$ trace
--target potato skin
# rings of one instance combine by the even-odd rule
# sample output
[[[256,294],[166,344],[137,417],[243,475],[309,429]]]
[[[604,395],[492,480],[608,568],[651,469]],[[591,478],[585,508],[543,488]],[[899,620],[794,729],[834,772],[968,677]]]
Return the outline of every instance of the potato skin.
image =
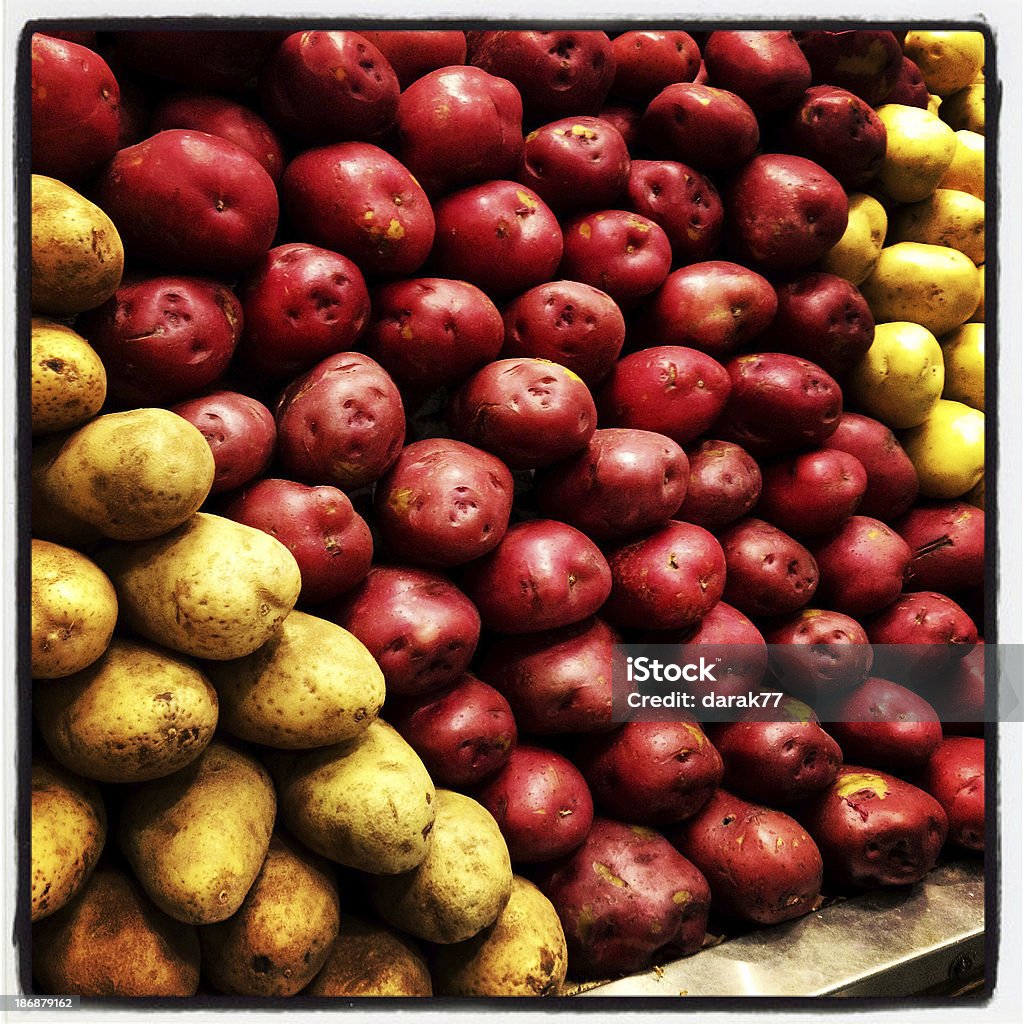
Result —
[[[125,622],[140,635],[180,653],[213,660],[226,660],[250,654],[275,634],[295,604],[302,581],[295,559],[283,544],[263,532],[208,513],[198,513],[181,526],[165,536],[143,543],[122,546],[105,551],[103,561],[117,590]]]
[[[199,758],[183,770],[168,777],[137,785],[123,799],[119,843],[149,897],[163,910],[177,920],[193,924],[209,924],[226,919],[236,912],[260,871],[270,843],[276,810],[275,792],[267,773],[255,760],[218,740],[211,743]]]
[[[97,565],[75,550],[46,541],[32,539],[32,584],[31,588],[32,632],[31,667],[33,678],[56,679],[76,673],[96,661],[107,648],[117,620],[118,604],[113,584]]]
[[[566,975],[568,954],[562,925],[551,902],[534,884],[519,876],[514,876],[510,899],[495,923],[465,942],[437,947],[431,959],[432,974],[438,995],[500,997],[558,995]]]
[[[296,994],[315,976],[327,958],[340,924],[337,886],[328,863],[282,835],[275,833],[262,869],[238,911],[228,919],[199,930],[204,974],[217,989],[228,994],[259,996],[290,996]]]
[[[280,754],[270,762],[277,783],[283,824],[311,850],[339,864],[367,871],[395,874],[414,869],[427,854],[436,811],[434,786],[418,756],[391,726],[378,719],[349,742],[294,755]]]
[[[375,875],[368,878],[370,904],[385,921],[419,938],[443,944],[466,941],[495,921],[509,900],[512,886],[512,872],[508,849],[493,817],[481,804],[461,794],[441,789],[437,791],[435,824],[426,858],[413,871],[399,875]]]
[[[107,817],[100,790],[90,781],[75,777],[44,755],[34,759],[31,771],[31,920],[35,922],[57,912],[75,896],[86,883],[104,846],[107,828]]]
[[[100,357],[86,340],[67,326],[41,317],[33,317],[31,332],[31,420],[33,436],[77,428],[99,413],[107,395],[107,375]]]
[[[199,982],[200,950],[195,928],[172,919],[152,905],[134,879],[116,868],[104,867],[96,871],[80,897],[59,913],[32,928],[33,973],[43,992],[99,997],[109,996],[126,997],[194,996]]]
[[[162,777],[178,771],[198,757],[212,739],[218,718],[217,694],[210,682],[190,662],[145,645],[115,638],[101,658],[83,671],[61,680],[36,683],[32,701],[38,725],[51,752],[66,767],[86,777],[106,782],[140,782]]]
[[[207,670],[221,698],[221,724],[226,731],[242,739],[282,749],[305,749],[344,742],[359,735],[375,719],[385,699],[384,676],[369,652],[354,636],[331,622],[294,610],[285,619],[280,630],[260,648],[243,658],[210,663]]]

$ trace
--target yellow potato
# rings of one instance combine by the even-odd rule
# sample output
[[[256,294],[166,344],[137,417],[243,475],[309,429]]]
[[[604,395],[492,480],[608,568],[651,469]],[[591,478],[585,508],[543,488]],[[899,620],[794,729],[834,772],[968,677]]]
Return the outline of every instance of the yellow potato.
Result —
[[[945,99],[941,109],[942,118],[954,131],[965,130],[985,136],[986,119],[985,98],[985,82],[976,81]]]
[[[562,925],[553,905],[534,884],[515,875],[509,901],[494,924],[466,942],[438,947],[432,963],[435,990],[440,996],[529,997],[558,995],[566,975],[568,954]]]
[[[339,929],[339,898],[330,864],[280,834],[274,835],[261,871],[238,911],[228,919],[199,930],[204,974],[217,989],[228,994],[256,996],[292,996],[311,982],[326,960]]]
[[[984,263],[985,256],[985,203],[974,196],[959,190],[939,188],[927,199],[903,208],[894,215],[891,225],[890,237],[892,242],[910,241],[950,247],[964,253],[976,264]]]
[[[151,541],[114,546],[104,552],[101,561],[116,587],[124,621],[140,635],[176,652],[212,660],[240,658],[259,648],[276,633],[296,602],[301,584],[300,572],[291,551],[267,533],[212,514],[198,513],[177,529]]]
[[[924,422],[943,392],[944,367],[941,349],[937,340],[928,330],[916,323],[899,321],[876,324],[872,346],[848,376],[848,391],[860,410],[893,429],[909,428]]]
[[[31,770],[31,920],[35,922],[59,911],[84,887],[95,865],[106,840],[107,818],[99,788],[92,782],[75,776],[44,755],[33,758]]]
[[[957,138],[957,145],[952,163],[938,185],[940,189],[956,189],[970,194],[981,200],[985,199],[985,137],[973,131],[960,130],[955,133]]]
[[[969,31],[935,31],[913,30],[907,32],[904,41],[904,54],[918,66],[929,92],[945,97],[970,85],[984,65],[985,57],[985,42],[982,33]]]
[[[822,270],[842,277],[857,286],[873,271],[884,244],[888,228],[886,211],[878,200],[864,193],[851,193],[848,197],[848,215],[847,226],[841,238],[825,256],[821,264]]]
[[[933,115],[938,116],[943,101],[941,96],[930,93],[926,110]]]
[[[901,242],[884,248],[874,271],[862,284],[860,290],[868,302],[876,322],[911,321],[922,325],[938,338],[967,321],[977,307],[981,292],[981,275],[973,262],[957,249],[914,242]]]
[[[981,411],[985,412],[985,370],[984,323],[968,323],[943,338],[941,342],[945,369],[945,384],[942,397],[963,403]]]
[[[75,550],[46,541],[33,539],[31,547],[32,563],[31,607],[31,665],[33,678],[50,680],[68,676],[84,669],[98,659],[107,648],[117,621],[118,605],[115,590],[109,579],[95,563]]]
[[[294,610],[285,619],[279,632],[253,653],[243,658],[209,664],[208,671],[220,695],[222,728],[239,738],[273,747],[287,749],[304,749],[341,743],[358,735],[376,718],[385,698],[384,676],[371,654],[356,637],[332,622]]]
[[[980,294],[978,304],[968,322],[985,323],[985,270],[984,265],[978,267],[979,272]]]
[[[147,895],[166,913],[177,920],[191,924],[209,924],[224,920],[237,911],[260,871],[268,851],[276,813],[276,799],[273,786],[264,768],[252,757],[216,740],[190,765],[173,775],[136,785],[127,791],[122,802],[119,843]]]
[[[165,651],[122,639],[114,639],[102,658],[85,670],[61,680],[38,682],[34,688],[33,709],[46,744],[61,763],[83,776],[105,782],[137,782],[160,778],[182,769],[198,757],[212,739],[217,722],[217,695],[212,685],[192,664]]]
[[[924,423],[905,433],[902,443],[918,474],[921,497],[947,500],[960,497],[976,486],[984,474],[985,446],[985,414],[960,402],[941,399]]]
[[[31,251],[31,305],[34,312],[60,317],[70,316],[97,306],[113,295],[120,283],[124,264],[123,246],[115,226],[103,211],[71,188],[58,180],[40,175],[33,175],[31,185],[32,194]]]
[[[936,188],[952,162],[957,142],[954,131],[932,112],[901,104],[885,104],[876,110],[887,131],[887,150],[876,180],[879,187],[888,198],[903,203],[916,202],[927,198]]]
[[[56,915],[32,927],[32,970],[42,992],[58,995],[74,994],[97,997],[178,997],[195,995],[200,977],[200,948],[195,928],[171,919],[148,900],[132,877],[112,866],[98,868],[78,898]]]
[[[40,317],[33,317],[31,332],[31,422],[33,435],[47,434],[76,428],[98,414],[106,398],[107,380],[103,363],[88,342],[69,327]]]
[[[102,538],[101,532],[91,525],[60,506],[51,493],[51,466],[69,436],[63,434],[35,439],[32,446],[30,478],[31,498],[31,532],[33,537],[81,550],[93,548]]]

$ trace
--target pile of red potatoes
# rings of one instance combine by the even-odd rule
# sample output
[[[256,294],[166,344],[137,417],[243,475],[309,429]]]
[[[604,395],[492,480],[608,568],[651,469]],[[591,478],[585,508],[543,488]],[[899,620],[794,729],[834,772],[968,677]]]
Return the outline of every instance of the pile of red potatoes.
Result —
[[[289,550],[302,576],[297,608],[349,631],[378,663],[387,688],[381,715],[411,745],[436,786],[467,794],[495,819],[517,874],[534,883],[558,915],[572,979],[619,976],[702,948],[711,914],[726,930],[798,918],[832,895],[919,882],[942,854],[984,847],[981,641],[985,542],[977,409],[965,396],[984,369],[980,354],[963,370],[961,328],[983,330],[982,275],[942,191],[966,194],[973,136],[984,135],[983,38],[976,33],[849,31],[74,31],[32,36],[32,172],[64,183],[109,216],[123,246],[124,272],[84,307],[36,306],[86,340],[103,364],[107,391],[85,417],[162,406],[195,425],[210,444],[216,475],[201,510],[268,533]],[[791,696],[774,722],[613,722],[610,679],[618,642],[738,645],[721,690],[781,689]],[[926,699],[872,673],[870,644],[922,645],[935,693],[964,720],[944,723]],[[877,321],[919,328],[932,339],[872,354]],[[337,869],[342,907],[373,917],[348,867]],[[820,723],[804,703],[843,693],[841,721]],[[221,725],[215,735],[260,760],[275,753]],[[767,645],[815,645],[818,658],[769,657]],[[923,121],[922,134],[895,145],[895,115]],[[135,783],[108,783],[102,792],[111,815]],[[34,536],[69,543],[67,533],[38,521]],[[917,406],[924,412],[910,424],[883,411]],[[77,546],[103,564],[104,539]]]

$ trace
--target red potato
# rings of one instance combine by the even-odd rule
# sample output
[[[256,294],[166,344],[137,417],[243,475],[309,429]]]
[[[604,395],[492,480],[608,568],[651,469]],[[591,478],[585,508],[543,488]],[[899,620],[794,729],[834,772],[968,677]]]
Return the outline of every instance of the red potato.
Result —
[[[514,181],[489,181],[448,195],[437,203],[435,209],[437,233],[431,260],[436,272],[444,276],[464,279],[479,287],[494,299],[513,296],[552,278],[562,257],[562,233],[554,214],[533,191]]]
[[[619,820],[648,825],[665,825],[679,822],[694,815],[709,799],[722,780],[723,764],[718,752],[696,722],[629,721],[612,733],[586,738],[575,751],[575,759],[601,811]]]
[[[603,120],[614,126],[626,142],[627,148],[632,152],[636,149],[639,139],[639,131],[641,112],[634,106],[611,104],[601,108],[598,115]]]
[[[118,400],[137,406],[165,404],[193,395],[217,381],[228,367],[243,329],[243,307],[233,292],[221,283],[201,277],[155,277],[122,284],[110,299],[81,318],[80,329],[92,344],[107,370],[108,392]]]
[[[814,545],[812,551],[819,568],[818,602],[823,606],[859,619],[883,609],[899,596],[912,558],[910,547],[881,521],[863,515],[856,515],[848,519],[838,531]]]
[[[840,744],[847,760],[854,760],[869,767],[887,769],[902,773],[925,763],[942,740],[942,727],[934,708],[916,693],[894,682],[872,675],[861,685],[841,698],[829,701],[825,713],[831,721],[825,726]]]
[[[380,51],[388,61],[397,75],[401,87],[404,91],[418,79],[434,70],[464,63],[466,55],[466,43],[465,32],[458,30],[369,30],[359,33]]]
[[[896,530],[910,546],[913,554],[907,586],[913,589],[930,590],[951,594],[983,583],[985,572],[985,512],[972,505],[962,502],[935,502],[913,508],[896,523]]]
[[[662,434],[683,445],[705,433],[719,417],[729,397],[731,382],[726,369],[713,358],[697,350],[679,346],[659,346],[643,349],[619,360],[598,394],[601,421],[611,426],[645,430]]]
[[[709,737],[720,754],[724,765],[723,786],[746,800],[780,806],[796,803],[834,783],[843,759],[843,753],[838,744],[817,722],[809,708],[801,706],[798,715],[778,721],[742,720],[720,723],[708,723],[705,727]]]
[[[664,230],[671,246],[674,263],[689,264],[708,259],[717,249],[724,223],[724,210],[717,188],[711,179],[684,164],[669,160],[635,160],[631,163],[627,186],[630,208],[635,212],[652,220]]]
[[[886,154],[887,142],[886,128],[871,106],[848,90],[830,85],[818,85],[807,90],[780,128],[780,141],[787,151],[814,161],[835,177],[846,190],[852,191],[863,188],[875,177]]]
[[[581,282],[571,281],[555,281],[532,288],[509,303],[504,310],[505,338],[501,354],[506,357],[531,357],[549,359],[575,372],[591,387],[611,372],[625,341],[625,323],[621,310],[608,293]]]
[[[561,519],[598,541],[612,540],[649,529],[668,521],[679,506],[685,492],[689,469],[686,454],[680,446],[664,435],[644,430],[609,428],[595,431],[584,451],[550,469],[536,484],[538,507],[542,515]]]
[[[613,205],[623,194],[629,177],[630,157],[625,141],[613,125],[592,116],[578,116],[554,121],[530,132],[525,138],[522,163],[517,178],[537,193],[552,209],[560,212]]]
[[[566,368],[543,359],[516,358],[496,360],[475,373],[451,397],[448,407],[448,422],[456,437],[492,453],[513,469],[543,467],[573,455],[585,448],[597,426],[597,411],[591,393],[580,377]]]
[[[585,535],[567,524],[552,520],[530,520],[510,527],[498,545],[488,554],[469,565],[462,578],[462,585],[479,610],[483,624],[490,629],[504,633],[531,633],[558,628],[582,621],[595,613],[607,599],[612,583],[608,565],[598,548]]]
[[[842,236],[847,226],[848,208],[846,194],[841,184],[821,166],[802,157],[785,154],[764,154],[749,161],[731,181],[724,195],[727,231],[733,248],[745,260],[774,272],[804,269],[824,256]]]
[[[948,826],[945,813],[939,803],[922,790],[891,775],[847,764],[843,766],[831,788],[810,799],[799,811],[801,821],[820,849],[828,876],[839,886],[864,889],[886,886],[909,885],[921,880],[934,865],[946,837]]]
[[[505,329],[501,313],[480,289],[466,282],[439,278],[411,278],[384,285],[374,294],[373,313],[365,338],[365,349],[397,380],[405,384],[429,389],[457,383],[498,356],[502,347]]]
[[[785,457],[766,466],[762,472],[763,486],[755,514],[796,538],[803,538],[830,533],[837,529],[856,511],[867,486],[867,474],[857,459],[848,453],[830,449],[819,450]]]
[[[709,886],[699,870],[659,834],[651,830],[598,817],[583,845],[569,858],[553,863],[539,880],[539,886],[553,904],[563,925],[573,976],[599,978],[645,970],[657,956],[679,957],[695,953],[703,944],[710,901]]]
[[[278,223],[278,198],[273,180],[256,158],[232,142],[201,132],[174,129],[159,133],[119,152],[96,181],[96,202],[116,223],[127,253],[166,268],[192,273],[234,275],[254,263],[271,246]]]
[[[671,831],[669,837],[673,845],[703,873],[709,883],[713,908],[731,916],[767,925],[794,919],[814,910],[820,895],[823,871],[822,857],[814,841],[794,819],[781,811],[748,802],[720,788],[696,815]]]
[[[189,421],[201,431],[211,447],[215,464],[215,475],[210,494],[219,494],[235,489],[262,475],[270,464],[276,444],[276,426],[272,413],[261,403],[249,396],[229,391],[217,391],[171,406],[171,410]]]
[[[373,543],[369,525],[355,511],[349,498],[342,491],[330,486],[307,486],[290,480],[264,479],[246,488],[230,500],[222,511],[226,517],[269,534],[285,545],[295,558],[301,574],[300,600],[306,605],[316,605],[336,598],[362,581],[370,570],[373,552]]]
[[[669,85],[694,81],[701,64],[700,49],[691,35],[682,31],[641,30],[624,32],[612,39],[612,48],[615,59],[615,72],[611,94],[633,102],[647,102]]]
[[[766,279],[754,271],[730,262],[713,260],[694,264],[672,272],[652,298],[643,320],[643,329],[652,344],[674,344],[688,346],[722,359],[751,342],[769,326],[776,314],[778,300],[774,289]]]
[[[913,464],[891,430],[876,420],[855,413],[843,412],[834,431],[821,442],[824,447],[847,452],[855,456],[865,469],[868,479],[867,487],[858,510],[860,514],[890,523],[894,522],[912,506],[918,495],[918,477]]]
[[[641,139],[660,157],[678,161],[704,172],[727,171],[739,167],[748,161],[757,148],[760,134],[756,116],[747,103],[734,93],[695,82],[669,85],[650,101],[641,119]]]
[[[604,32],[561,29],[549,32],[523,31],[474,31],[467,34],[469,63],[514,82],[522,95],[524,108],[534,123],[542,123],[562,116],[596,114],[608,95],[615,73],[615,60],[610,40]]]
[[[882,102],[886,104],[894,103],[927,109],[930,97],[921,72],[916,63],[908,57],[904,56],[899,74],[891,90]]]
[[[268,119],[282,130],[303,140],[322,143],[371,140],[382,136],[395,122],[400,90],[398,79],[384,55],[361,34],[344,31],[304,31],[289,35],[269,58],[260,75],[260,96],[262,108]]]
[[[677,518],[713,530],[743,517],[756,505],[762,488],[762,474],[757,462],[740,446],[727,441],[707,440],[688,450],[689,474],[685,497],[677,512]]]
[[[391,378],[377,363],[361,353],[345,352],[327,357],[285,388],[274,409],[278,432],[278,454],[283,468],[295,478],[313,483],[329,483],[344,489],[355,490],[381,477],[400,455],[405,434],[405,417],[401,397]]]
[[[435,784],[448,788],[462,788],[477,785],[506,766],[516,744],[517,734],[516,724],[507,700],[496,690],[468,673],[463,673],[443,689],[411,697],[393,699],[389,696],[386,718],[417,753]]]
[[[493,815],[506,842],[512,862],[533,864],[554,860],[568,855],[585,841],[593,822],[593,801],[585,780],[575,765],[560,754],[535,746],[517,745],[495,777],[475,793],[475,798]]]
[[[431,72],[409,85],[400,97],[396,124],[400,157],[430,196],[439,196],[476,182],[512,178],[518,172],[523,151],[522,101],[518,91],[511,82],[475,67],[447,66]]]
[[[409,568],[374,566],[362,581],[325,612],[325,616],[355,635],[371,653],[384,674],[388,696],[420,695],[438,690],[455,681],[466,669],[477,647],[481,628],[479,615],[471,601],[444,576]]]
[[[805,606],[815,594],[818,586],[818,567],[810,552],[790,536],[763,520],[747,517],[726,528],[718,534],[726,562],[725,599],[747,615],[754,616],[788,615]]]
[[[934,673],[946,667],[951,660],[966,655],[978,641],[978,631],[972,619],[955,601],[940,592],[923,591],[902,594],[865,625],[871,644],[888,648],[883,652],[888,662],[899,666],[900,676],[915,688],[927,683]],[[899,645],[897,649],[888,649],[892,645]]]
[[[506,696],[521,730],[537,735],[570,734],[600,732],[614,727],[611,719],[613,666],[616,660],[625,663],[616,649],[618,638],[611,628],[599,618],[592,619],[556,630],[527,635],[497,637],[489,647],[480,666],[480,675]]]
[[[705,658],[716,664],[714,690],[718,694],[747,694],[760,688],[768,667],[768,651],[762,634],[747,616],[721,599],[702,618],[696,628],[683,637],[685,644],[712,648]],[[692,652],[679,652],[678,657],[684,658],[693,657]],[[649,642],[661,642],[655,634],[648,634]],[[695,684],[693,689],[699,692],[705,684]]]
[[[366,274],[411,274],[423,264],[433,244],[435,229],[434,213],[424,192],[408,169],[386,151],[365,142],[346,142],[303,151],[289,163],[281,180],[281,202],[294,228],[307,241],[349,257]]]
[[[736,357],[725,365],[733,384],[729,399],[716,426],[718,436],[739,444],[755,457],[783,454],[795,450],[822,446],[838,425],[842,410],[843,398],[839,384],[820,367],[809,361],[783,353],[765,352]]]
[[[39,33],[33,33],[31,45],[31,171],[71,183],[84,178],[113,157],[119,147],[120,113],[120,89],[113,73],[101,56],[85,45]]]
[[[919,785],[940,803],[947,816],[949,828],[948,841],[969,850],[982,851],[985,845],[985,752],[983,739],[970,737],[956,736],[943,739],[931,756],[919,776]]]
[[[388,552],[394,557],[417,564],[433,566],[455,566],[478,558],[490,551],[502,540],[508,527],[513,495],[513,478],[507,467],[495,456],[460,441],[437,438],[414,442],[403,449],[389,473],[376,485],[375,498],[376,520]]]
[[[284,158],[281,144],[267,122],[254,111],[239,103],[218,95],[198,93],[173,94],[158,104],[153,111],[150,126],[152,132],[174,129],[186,129],[204,132],[229,140],[248,152],[261,164],[275,182],[280,179],[284,166]]]
[[[700,527],[687,523],[672,521],[638,539],[612,549],[607,556],[612,576],[611,595],[602,613],[613,623],[621,626],[654,629],[679,629],[696,624],[722,597],[726,579],[726,561],[721,547],[712,535]]]
[[[711,85],[731,90],[745,100],[759,116],[785,110],[797,101],[811,83],[810,65],[790,31],[715,31],[710,34],[701,52]]]
[[[252,269],[241,291],[245,319],[240,351],[244,360],[259,373],[276,379],[293,377],[330,355],[352,349],[366,326],[370,311],[370,299],[363,276],[358,267],[345,256],[305,243],[291,243],[272,248]]]
[[[827,84],[849,90],[873,107],[880,105],[894,86],[902,67],[903,54],[899,41],[891,31],[854,30],[850,31],[813,31],[797,33],[798,42],[811,67],[813,84]]]
[[[928,692],[929,699],[942,721],[944,734],[953,735],[982,736],[987,718],[985,704],[985,644],[981,641],[967,654],[954,662],[934,680]]]

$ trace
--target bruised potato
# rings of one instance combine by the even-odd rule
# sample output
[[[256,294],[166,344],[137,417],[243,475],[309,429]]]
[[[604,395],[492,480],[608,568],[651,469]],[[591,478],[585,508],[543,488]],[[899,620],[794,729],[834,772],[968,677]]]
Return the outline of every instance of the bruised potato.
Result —
[[[33,317],[31,332],[31,422],[33,435],[47,434],[76,428],[98,414],[106,398],[107,378],[104,366],[99,356],[88,342],[69,327],[42,317]]]
[[[62,764],[83,776],[105,782],[138,782],[159,778],[180,770],[200,755],[212,738],[218,717],[217,695],[212,685],[193,665],[178,657],[142,644],[116,638],[101,658],[81,672],[57,681],[36,682],[32,706],[47,746]]]
[[[107,648],[117,621],[118,605],[115,590],[109,579],[95,563],[75,550],[46,541],[33,539],[31,601],[32,677],[42,679],[56,679],[76,673],[96,661]]]

